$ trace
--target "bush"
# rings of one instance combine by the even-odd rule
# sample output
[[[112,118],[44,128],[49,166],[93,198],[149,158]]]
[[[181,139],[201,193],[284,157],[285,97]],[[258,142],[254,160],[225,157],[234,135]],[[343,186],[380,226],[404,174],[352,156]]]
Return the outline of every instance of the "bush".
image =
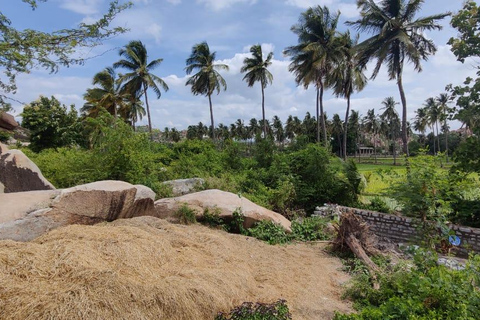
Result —
[[[13,134],[6,131],[0,130],[0,142],[4,142],[4,143],[8,142],[8,141],[13,135]]]
[[[183,204],[175,213],[175,216],[180,220],[178,221],[182,224],[188,225],[196,223],[196,215],[195,211],[189,208],[187,204]]]
[[[355,307],[359,310],[359,314],[345,315],[337,314],[334,319],[339,320],[372,319],[370,320],[391,319],[477,319],[480,306],[480,292],[478,288],[480,281],[480,256],[471,256],[464,270],[453,270],[436,264],[437,256],[433,252],[419,251],[414,255],[413,264],[398,264],[392,272],[379,274],[378,279],[380,286],[379,290],[372,289],[370,277],[363,274],[357,278],[347,292],[347,296],[355,300]]]
[[[220,313],[215,317],[215,320],[288,320],[292,318],[285,300],[279,300],[276,302],[271,304],[246,302],[230,311],[228,314]]]
[[[291,237],[286,233],[283,227],[271,221],[264,220],[259,222],[255,224],[255,226],[247,230],[247,235],[254,237],[260,240],[265,241],[272,245],[279,244],[283,244],[287,243],[291,241]]]
[[[331,238],[325,231],[328,223],[328,219],[317,217],[307,217],[309,218],[304,218],[300,221],[293,221],[291,226],[292,232],[291,236],[294,240],[301,241],[306,241],[327,240]]]
[[[372,199],[371,199],[369,204],[364,205],[361,207],[367,210],[385,213],[391,213],[391,211],[392,211],[387,203],[380,197],[377,196]]]

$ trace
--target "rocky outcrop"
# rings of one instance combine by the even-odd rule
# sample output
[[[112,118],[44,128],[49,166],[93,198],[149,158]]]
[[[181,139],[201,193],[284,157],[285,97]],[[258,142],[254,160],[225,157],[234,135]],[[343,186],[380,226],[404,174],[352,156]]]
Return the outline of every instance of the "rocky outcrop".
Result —
[[[37,237],[52,229],[71,224],[93,224],[104,221],[111,221],[122,218],[129,218],[137,216],[150,216],[155,214],[154,209],[155,192],[144,186],[136,186],[120,181],[101,181],[62,190],[36,191],[0,194],[0,239],[10,239],[20,241],[28,241]]]
[[[0,112],[0,129],[3,129],[8,131],[12,131],[18,127],[19,125],[13,116],[9,114],[4,112]]]
[[[290,221],[281,215],[258,205],[245,198],[235,194],[219,190],[207,190],[178,197],[161,199],[155,202],[155,216],[175,222],[176,218],[175,213],[181,206],[185,204],[196,212],[197,218],[201,218],[205,209],[209,209],[211,212],[216,211],[220,217],[227,220],[232,219],[235,211],[240,212],[244,217],[244,227],[249,228],[256,222],[263,220],[272,221],[280,225],[287,231],[291,232],[291,225]]]
[[[191,193],[196,191],[203,186],[205,182],[204,179],[198,178],[191,178],[189,179],[184,179],[172,180],[163,182],[163,184],[170,186],[172,189],[172,196],[176,197]]]
[[[3,144],[0,148],[0,192],[7,193],[40,190],[53,190],[55,188],[42,174],[39,168],[20,150],[9,150]]]

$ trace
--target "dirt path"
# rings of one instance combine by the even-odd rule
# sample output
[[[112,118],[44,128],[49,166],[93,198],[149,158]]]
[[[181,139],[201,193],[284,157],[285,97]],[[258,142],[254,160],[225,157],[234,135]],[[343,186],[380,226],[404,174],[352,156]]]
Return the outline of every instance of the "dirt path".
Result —
[[[255,239],[214,230],[198,225],[190,226],[174,225],[155,218],[144,217],[93,226],[71,226],[55,230],[33,242],[21,243],[0,240],[0,313],[4,319],[212,319],[217,312],[230,310],[234,306],[246,301],[273,302],[280,298],[286,299],[295,319],[331,319],[334,311],[351,312],[350,305],[340,299],[342,283],[348,280],[348,276],[340,270],[341,262],[325,253],[323,244],[299,244],[284,246],[271,246]]]

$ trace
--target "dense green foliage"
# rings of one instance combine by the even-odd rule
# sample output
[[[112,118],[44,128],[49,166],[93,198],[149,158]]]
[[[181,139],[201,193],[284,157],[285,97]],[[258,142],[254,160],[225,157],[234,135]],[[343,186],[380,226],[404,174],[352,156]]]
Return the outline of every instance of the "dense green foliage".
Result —
[[[241,305],[236,307],[226,314],[221,312],[215,318],[215,320],[287,320],[292,318],[285,300],[279,300],[271,304],[246,302]]]
[[[72,145],[80,140],[77,129],[77,113],[73,105],[68,109],[65,105],[61,105],[59,101],[54,97],[49,98],[41,96],[38,100],[32,102],[24,107],[22,115],[23,119],[22,124],[23,127],[30,130],[31,136],[30,141],[31,143],[30,148],[37,152],[46,148],[55,148]]]
[[[359,310],[359,314],[343,315],[337,314],[334,320],[349,320],[418,319],[428,320],[435,319],[477,319],[480,306],[480,291],[478,290],[480,282],[480,256],[471,256],[464,270],[453,270],[441,265],[437,265],[437,257],[435,253],[419,251],[414,254],[413,262],[397,264],[392,271],[379,274],[377,279],[380,285],[380,289],[376,290],[372,288],[370,276],[364,273],[357,275],[345,294],[355,302],[355,307]]]

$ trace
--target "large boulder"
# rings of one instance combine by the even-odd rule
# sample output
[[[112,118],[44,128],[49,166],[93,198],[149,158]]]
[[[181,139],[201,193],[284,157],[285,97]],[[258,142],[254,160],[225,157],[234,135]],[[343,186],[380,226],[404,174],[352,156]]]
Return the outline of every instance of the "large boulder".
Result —
[[[3,144],[0,148],[0,193],[7,193],[28,191],[41,190],[53,190],[55,188],[42,174],[39,168],[20,150],[9,150]]]
[[[241,213],[244,217],[244,227],[248,228],[252,227],[254,223],[264,220],[272,221],[283,227],[287,232],[291,232],[291,225],[290,221],[281,215],[275,212],[255,204],[249,200],[236,194],[214,189],[215,190],[207,190],[178,197],[161,199],[155,202],[155,216],[166,219],[170,221],[175,222],[177,218],[176,213],[183,205],[187,205],[191,209],[195,211],[198,219],[202,217],[205,209],[209,209],[211,212],[216,211],[220,217],[227,220],[231,220],[235,211]]]
[[[154,205],[155,193],[150,189],[144,186],[136,186],[120,181],[101,181],[62,190],[36,191],[0,194],[0,240],[9,239],[20,241],[28,241],[37,237],[52,229],[71,224],[84,224],[88,225],[106,221],[111,221],[122,218],[129,218],[139,216],[154,216]]]
[[[4,112],[0,112],[0,128],[10,131],[11,131],[17,128],[19,125],[13,116],[9,114]]]
[[[196,191],[203,186],[205,182],[204,179],[198,178],[189,178],[191,179],[187,179],[169,180],[162,183],[172,188],[172,196],[176,197],[191,193]]]

